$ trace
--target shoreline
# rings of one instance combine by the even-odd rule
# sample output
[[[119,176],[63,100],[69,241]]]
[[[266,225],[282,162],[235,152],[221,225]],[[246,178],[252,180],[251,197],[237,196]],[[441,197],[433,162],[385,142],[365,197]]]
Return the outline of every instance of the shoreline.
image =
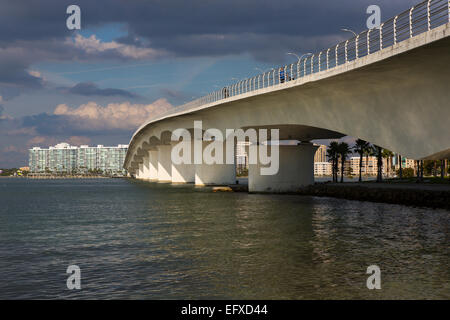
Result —
[[[334,183],[318,183],[300,189],[296,194],[323,197],[330,197],[351,200],[365,201],[381,203],[396,204],[417,207],[421,207],[436,208],[450,210],[450,187],[445,185],[408,184],[402,185],[394,185],[387,183],[346,183],[342,184]]]

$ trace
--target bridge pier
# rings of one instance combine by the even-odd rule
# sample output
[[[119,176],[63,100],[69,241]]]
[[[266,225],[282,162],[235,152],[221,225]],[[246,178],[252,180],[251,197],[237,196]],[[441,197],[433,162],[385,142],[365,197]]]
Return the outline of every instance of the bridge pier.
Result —
[[[157,150],[158,158],[158,182],[163,183],[168,183],[172,182],[172,168],[171,153],[172,145],[168,144],[170,145],[159,145],[157,146],[158,152]]]
[[[140,163],[139,166],[139,168],[137,172],[136,178],[139,179],[143,179],[143,163]]]
[[[236,169],[235,164],[226,164],[226,143],[222,141],[223,145],[223,155],[222,164],[212,163],[214,164],[206,164],[204,158],[201,164],[195,164],[195,185],[199,186],[212,185],[227,185],[236,183]],[[202,156],[205,149],[212,141],[202,141]]]
[[[273,175],[261,175],[260,171],[261,167],[267,167],[260,164],[249,164],[248,182],[249,192],[263,192],[274,193],[293,192],[297,191],[300,187],[310,185],[314,183],[314,155],[318,147],[309,142],[296,145],[279,145],[279,169],[277,174]]]
[[[144,156],[143,158],[143,162],[142,179],[144,180],[146,180],[150,179],[149,176],[149,156]]]
[[[193,164],[194,154],[194,145],[193,140],[189,142],[191,151],[190,158],[192,162],[191,164],[176,164],[172,162],[171,174],[172,178],[172,183],[176,184],[189,183],[195,183],[195,173],[196,171],[195,164]],[[179,143],[183,144],[185,142],[172,142],[172,146],[176,145]]]
[[[149,155],[149,179],[152,181],[157,181],[158,179],[158,152],[156,148],[154,149],[156,150],[150,150],[148,151]]]

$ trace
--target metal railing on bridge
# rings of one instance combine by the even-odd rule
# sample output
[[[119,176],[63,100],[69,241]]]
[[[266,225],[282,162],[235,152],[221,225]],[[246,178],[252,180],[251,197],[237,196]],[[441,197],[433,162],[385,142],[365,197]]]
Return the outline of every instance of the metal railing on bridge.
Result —
[[[336,67],[361,58],[381,50],[450,22],[450,0],[427,0],[384,22],[377,28],[363,31],[356,36],[318,53],[299,59],[297,63],[286,65],[238,82],[216,91],[157,116],[158,118],[182,111],[261,89],[275,86],[316,73],[332,69]]]

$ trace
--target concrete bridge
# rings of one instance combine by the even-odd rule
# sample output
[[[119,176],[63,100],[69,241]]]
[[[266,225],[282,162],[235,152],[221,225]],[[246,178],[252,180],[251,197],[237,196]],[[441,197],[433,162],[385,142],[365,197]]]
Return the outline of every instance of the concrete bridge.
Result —
[[[283,66],[229,86],[145,122],[135,133],[131,139],[124,166],[136,178],[162,182],[208,184],[231,184],[235,182],[235,166],[227,164],[174,165],[170,156],[173,145],[170,138],[172,131],[178,128],[192,129],[195,120],[203,121],[203,129],[216,128],[225,133],[225,129],[236,128],[278,128],[280,133],[279,140],[297,140],[302,142],[295,146],[279,146],[280,167],[277,175],[261,176],[258,169],[261,164],[249,165],[249,191],[289,191],[314,182],[313,169],[313,159],[315,148],[309,141],[316,139],[333,139],[347,135],[363,139],[413,159],[440,159],[450,157],[449,121],[450,111],[450,0],[427,0],[385,22],[377,29],[367,30],[354,37],[316,54],[304,57],[294,64]],[[202,141],[203,147],[208,146],[209,141]]]

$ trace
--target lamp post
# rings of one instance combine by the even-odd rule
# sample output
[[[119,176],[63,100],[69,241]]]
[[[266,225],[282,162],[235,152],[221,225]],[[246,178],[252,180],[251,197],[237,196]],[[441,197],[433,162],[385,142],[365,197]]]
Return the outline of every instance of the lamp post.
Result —
[[[357,34],[352,30],[346,28],[342,28],[341,31],[348,32],[352,33],[356,38],[357,36]]]

